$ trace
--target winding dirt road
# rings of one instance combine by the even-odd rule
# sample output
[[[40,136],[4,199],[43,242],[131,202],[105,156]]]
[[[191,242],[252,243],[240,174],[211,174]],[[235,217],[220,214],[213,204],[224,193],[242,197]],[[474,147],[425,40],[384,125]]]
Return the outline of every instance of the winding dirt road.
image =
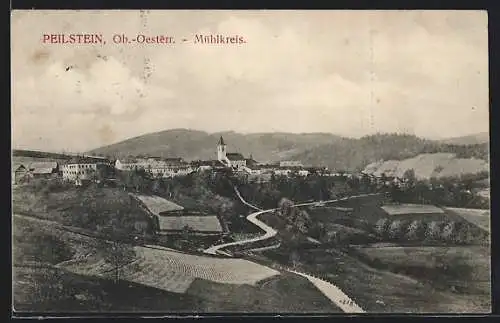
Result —
[[[277,209],[274,209],[263,210],[245,201],[236,187],[234,187],[235,192],[238,197],[242,203],[253,209],[257,211],[247,216],[247,220],[257,226],[265,232],[263,235],[258,237],[212,246],[204,251],[205,253],[215,255],[218,251],[222,251],[221,249],[231,246],[241,245],[254,243],[260,241],[272,238],[277,235],[277,231],[273,228],[260,221],[257,217],[265,213],[273,212]],[[351,196],[338,199],[323,201],[320,203],[324,205],[343,201],[350,199],[364,197],[368,196],[379,195],[378,193],[373,193],[371,194],[363,194],[355,196]],[[295,204],[294,207],[300,207],[313,205],[319,202],[306,202],[308,203]]]
[[[305,277],[329,299],[346,313],[364,313],[366,312],[338,287],[335,285],[322,279],[306,273],[297,271],[289,268],[282,268],[286,271]],[[234,187],[235,192],[242,203],[257,211],[247,216],[247,220],[261,228],[265,233],[259,237],[213,246],[205,250],[205,253],[214,255],[219,252],[225,254],[221,249],[225,248],[229,246],[248,244],[272,238],[277,234],[276,230],[262,222],[257,217],[262,214],[275,211],[276,209],[263,210],[256,207],[245,201],[236,187]],[[322,201],[322,205],[333,203],[350,199],[376,195],[379,193],[374,193],[372,194],[364,194],[337,199],[334,200]],[[313,205],[319,202],[308,202],[306,203],[296,204],[295,207],[299,207]],[[269,248],[280,246],[279,245],[269,246]]]

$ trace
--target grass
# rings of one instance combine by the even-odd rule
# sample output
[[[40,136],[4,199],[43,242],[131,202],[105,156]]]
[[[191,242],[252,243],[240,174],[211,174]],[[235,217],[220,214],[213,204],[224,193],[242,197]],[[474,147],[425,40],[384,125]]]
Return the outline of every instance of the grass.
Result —
[[[143,221],[147,220],[147,214],[133,202],[127,193],[117,188],[101,188],[91,185],[87,187],[79,187],[60,185],[55,181],[47,183],[43,182],[37,182],[21,185],[13,190],[13,207],[14,213],[29,214],[63,224],[91,230],[95,230],[114,222],[113,227],[118,231],[131,233],[135,232],[140,233],[135,225],[137,221]]]
[[[203,299],[202,306],[203,310],[207,312],[221,311],[225,312],[268,313],[342,313],[342,311],[329,300],[306,279],[296,275],[286,273],[279,276],[273,277],[261,282],[257,286],[243,285],[234,285],[222,284],[201,280],[195,280],[187,292],[188,295],[195,295]],[[218,300],[224,300],[222,303]]]
[[[380,248],[364,247],[356,248],[361,260],[373,267],[407,275],[428,283],[437,288],[482,296],[483,295],[489,297],[491,284],[490,279],[490,248],[481,246],[463,246],[461,247],[384,247]]]
[[[17,217],[13,217],[14,247],[14,270],[13,281],[14,309],[18,312],[40,312],[44,313],[67,312],[160,312],[164,313],[237,312],[340,312],[336,307],[305,279],[289,274],[274,276],[260,269],[265,267],[240,259],[220,259],[194,256],[162,251],[152,252],[148,248],[150,262],[140,262],[138,266],[130,265],[128,269],[134,269],[135,272],[122,271],[122,279],[117,284],[104,277],[95,277],[90,271],[85,275],[73,273],[56,266],[71,259],[82,258],[83,262],[77,263],[81,270],[85,271],[84,260],[89,259],[95,264],[99,263],[99,254],[92,254],[94,239],[56,229],[49,222]],[[181,277],[189,276],[192,280],[185,293],[175,293],[160,289],[162,283],[171,284],[170,289],[178,281],[174,279],[164,279],[170,268]],[[177,266],[168,267],[168,261],[177,260]],[[135,274],[137,281],[125,281]],[[220,283],[230,280],[233,284]]]
[[[170,293],[161,290],[123,281],[116,284],[109,280],[79,275],[55,268],[19,267],[15,267],[13,280],[14,284],[14,308],[16,312],[41,312],[45,313],[68,312],[110,312],[114,311],[127,312],[148,312],[152,311],[173,313],[181,311],[190,312],[196,307],[197,301],[195,297],[185,295]]]
[[[382,206],[382,209],[390,215],[396,215],[417,214],[440,214],[444,213],[443,209],[437,207],[432,205],[414,204],[396,204],[394,205],[388,205]]]
[[[490,210],[476,209],[454,208],[446,208],[446,210],[452,213],[459,215],[467,221],[489,232],[490,230],[490,222],[491,212]]]
[[[196,307],[197,302],[193,297],[170,293],[161,290],[123,281],[116,284],[107,279],[78,275],[53,266],[57,263],[92,253],[97,242],[93,239],[56,229],[46,222],[14,217],[13,222],[13,298],[14,310],[18,312],[41,312],[45,313],[66,312],[153,311],[170,312],[188,311]]]
[[[323,276],[336,285],[348,295],[367,312],[378,313],[436,313],[473,312],[480,313],[489,312],[491,304],[489,298],[483,296],[479,297],[447,291],[438,290],[428,283],[403,275],[371,267],[349,254],[336,249],[319,249],[298,250],[298,265],[300,269]],[[261,252],[265,257],[279,263],[291,265],[290,251],[284,248]]]

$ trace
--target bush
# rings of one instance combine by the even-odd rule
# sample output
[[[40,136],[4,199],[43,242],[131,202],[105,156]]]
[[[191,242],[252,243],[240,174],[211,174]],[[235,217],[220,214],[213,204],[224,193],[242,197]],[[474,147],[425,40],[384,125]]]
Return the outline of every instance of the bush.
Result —
[[[389,226],[390,225],[390,221],[386,218],[381,218],[383,219],[378,220],[376,224],[374,229],[377,234],[381,237],[385,237]]]
[[[419,240],[425,238],[425,232],[426,228],[424,222],[420,220],[414,220],[414,221],[410,223],[407,227],[406,232],[406,236],[408,240]]]
[[[455,222],[451,221],[453,222],[449,222],[444,225],[441,231],[441,239],[445,241],[453,241],[455,237]]]
[[[429,223],[426,229],[425,234],[426,239],[433,240],[438,240],[441,236],[441,231],[442,223],[437,221],[433,221]]]
[[[402,237],[404,233],[404,222],[400,220],[394,220],[390,225],[387,232],[390,239],[398,239]]]

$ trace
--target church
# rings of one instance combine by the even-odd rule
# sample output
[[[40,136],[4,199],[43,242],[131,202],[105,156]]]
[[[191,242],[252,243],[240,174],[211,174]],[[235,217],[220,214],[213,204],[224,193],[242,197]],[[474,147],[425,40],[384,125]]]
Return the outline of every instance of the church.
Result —
[[[250,156],[250,158],[246,158],[240,153],[227,153],[227,146],[224,141],[223,137],[221,136],[217,144],[217,157],[218,161],[225,165],[226,167],[230,167],[234,169],[240,169],[244,167],[252,166],[258,163]]]

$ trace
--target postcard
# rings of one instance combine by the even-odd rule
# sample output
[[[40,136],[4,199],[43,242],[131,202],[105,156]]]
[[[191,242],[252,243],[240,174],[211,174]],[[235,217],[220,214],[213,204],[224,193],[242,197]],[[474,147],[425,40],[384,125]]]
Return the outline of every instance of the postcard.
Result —
[[[56,313],[123,313],[147,315],[201,315],[209,313],[287,315],[315,315],[377,313],[491,313],[488,19],[486,11],[152,10],[15,10],[11,12],[12,102],[12,224],[13,314],[52,315]]]

